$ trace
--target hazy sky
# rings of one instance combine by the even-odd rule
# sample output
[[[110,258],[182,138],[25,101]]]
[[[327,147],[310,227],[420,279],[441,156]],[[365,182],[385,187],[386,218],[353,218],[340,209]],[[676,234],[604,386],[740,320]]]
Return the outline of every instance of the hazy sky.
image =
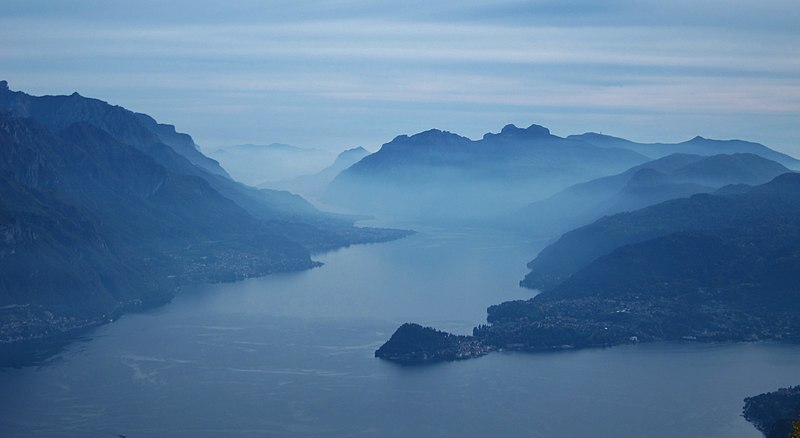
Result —
[[[680,0],[554,0],[530,1],[464,0],[448,2],[424,1],[227,1],[211,6],[199,1],[4,0],[0,15],[0,79],[8,79],[11,88],[37,94],[68,94],[75,91],[149,114],[193,135],[201,146],[279,142],[338,150],[360,144],[374,150],[397,135],[436,127],[475,138],[508,124],[543,124],[559,135],[597,131],[641,141],[683,141],[695,136],[750,139],[800,156],[800,1]]]

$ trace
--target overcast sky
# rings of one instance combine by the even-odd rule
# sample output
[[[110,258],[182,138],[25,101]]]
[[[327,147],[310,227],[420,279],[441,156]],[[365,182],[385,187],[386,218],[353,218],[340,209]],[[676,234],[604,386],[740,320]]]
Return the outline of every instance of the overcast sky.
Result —
[[[196,1],[4,0],[0,16],[0,79],[8,80],[11,88],[35,94],[69,94],[74,91],[149,114],[188,133],[204,148],[231,144],[280,142],[336,150],[361,145],[373,150],[399,134],[438,128],[477,138],[508,123],[545,125],[558,135],[596,131],[640,141],[683,141],[698,135],[713,138],[744,138],[800,156],[800,1],[680,0],[554,0],[532,1],[462,0],[449,2],[423,1],[227,1],[211,6]]]

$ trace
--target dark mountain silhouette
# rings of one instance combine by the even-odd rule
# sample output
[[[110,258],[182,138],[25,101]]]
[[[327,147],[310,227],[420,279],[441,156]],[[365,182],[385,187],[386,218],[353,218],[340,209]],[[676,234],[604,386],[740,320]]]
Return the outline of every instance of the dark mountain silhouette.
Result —
[[[304,175],[288,180],[264,183],[258,186],[264,188],[269,188],[279,190],[285,190],[316,199],[323,195],[328,186],[338,174],[370,154],[367,150],[362,147],[357,147],[341,152],[337,157],[334,163],[319,172],[309,175]]]
[[[676,153],[702,155],[711,155],[741,153],[752,153],[777,162],[792,169],[800,169],[800,161],[788,155],[776,151],[758,143],[739,140],[717,140],[709,139],[698,136],[690,140],[679,143],[639,143],[621,138],[591,132],[578,135],[569,135],[567,139],[581,140],[602,147],[629,149],[651,158],[659,158]]]
[[[137,124],[139,118],[122,109],[93,101],[87,104],[96,116],[106,105],[108,119],[116,121],[99,127],[84,119],[57,129],[68,116],[46,106],[38,99],[36,114],[55,114],[47,124],[0,109],[0,148],[3,152],[0,170],[0,345],[49,336],[101,322],[123,310],[169,301],[177,286],[189,283],[233,280],[280,271],[304,269],[314,266],[308,251],[401,237],[405,232],[353,227],[351,220],[319,212],[296,195],[248,188],[221,175],[213,174],[193,164]],[[127,144],[122,138],[142,140],[135,145]],[[123,130],[121,134],[107,131],[115,126]],[[294,205],[282,204],[287,196]],[[228,198],[222,190],[235,194]],[[26,101],[15,94],[16,101]]]
[[[729,184],[745,184],[754,185],[766,183],[779,175],[790,171],[786,167],[757,155],[746,153],[706,156],[683,154],[674,154],[636,166],[620,174],[601,178],[569,187],[547,199],[533,203],[514,215],[509,221],[531,234],[545,237],[556,236],[566,231],[589,223],[603,216],[641,208],[671,199],[685,197],[698,193],[711,192]]]
[[[82,121],[54,134],[29,119],[21,119],[0,111],[0,141],[6,158],[0,164],[3,193],[1,206],[3,238],[0,242],[3,273],[0,283],[0,304],[33,306],[62,317],[91,319],[134,303],[165,301],[170,297],[176,282],[215,281],[229,277],[258,275],[279,270],[306,268],[312,266],[308,251],[300,245],[278,234],[211,188],[207,182],[197,177],[173,174],[140,151],[116,140],[103,131]]]
[[[160,124],[147,115],[133,112],[119,106],[113,106],[101,100],[81,96],[77,92],[67,96],[32,96],[19,91],[10,91],[7,81],[0,81],[0,107],[19,117],[30,117],[53,131],[58,131],[80,121],[87,122],[105,131],[113,134],[120,141],[139,148],[152,155],[161,155],[160,149],[165,145],[190,162],[214,174],[227,176],[225,170],[221,168],[217,162],[203,155],[199,150],[190,136],[176,132],[174,126]]]
[[[737,186],[737,190],[723,190],[716,194],[700,194],[685,198],[668,201],[639,210],[605,217],[585,226],[566,233],[554,243],[544,249],[528,266],[532,270],[522,282],[524,286],[546,290],[553,289],[577,272],[596,260],[623,246],[641,243],[680,232],[703,232],[719,237],[724,233],[738,232],[742,239],[770,239],[779,230],[786,233],[793,232],[788,226],[794,226],[793,212],[800,212],[800,191],[797,186],[800,174],[786,173],[763,185],[752,187]],[[787,239],[792,236],[787,234],[781,237]]]
[[[198,176],[208,181],[214,188],[235,201],[253,214],[266,219],[273,219],[278,213],[291,215],[300,212],[308,213],[315,211],[312,207],[297,197],[293,197],[288,194],[272,193],[248,188],[229,179],[214,160],[204,159],[213,163],[202,166],[194,164],[192,160],[182,155],[146,127],[159,126],[146,121],[151,118],[137,114],[118,106],[113,106],[100,100],[83,97],[76,93],[69,96],[31,96],[19,91],[10,91],[7,86],[0,86],[0,107],[19,117],[29,117],[53,131],[57,131],[77,122],[87,122],[105,131],[119,141],[134,147],[152,157],[168,170],[181,174]],[[196,149],[193,155],[203,156]],[[195,162],[205,160],[195,157]],[[213,167],[210,171],[206,167]]]
[[[0,109],[4,108],[17,117],[30,117],[50,130],[57,131],[77,122],[86,122],[104,131],[118,141],[133,147],[151,157],[166,169],[180,175],[195,176],[204,180],[221,195],[231,200],[254,217],[271,223],[293,239],[313,250],[327,249],[369,239],[370,233],[366,230],[359,236],[359,229],[353,229],[351,219],[321,212],[301,197],[287,192],[253,188],[230,179],[217,164],[192,147],[192,159],[183,156],[177,151],[187,151],[194,143],[188,135],[175,133],[174,128],[168,125],[160,125],[147,115],[134,113],[119,106],[114,106],[100,100],[84,97],[76,93],[69,96],[31,96],[19,91],[10,91],[4,80],[4,86],[0,86]],[[205,164],[197,166],[192,160]]]
[[[509,124],[498,134],[487,134],[478,141],[440,130],[431,130],[411,136],[398,136],[375,153],[366,157],[343,172],[332,182],[325,197],[329,202],[351,207],[363,212],[375,211],[417,217],[469,218],[491,216],[520,207],[531,200],[554,192],[576,182],[620,171],[647,160],[642,155],[623,149],[601,148],[582,141],[569,140],[552,135],[546,128],[535,125],[522,129]]]

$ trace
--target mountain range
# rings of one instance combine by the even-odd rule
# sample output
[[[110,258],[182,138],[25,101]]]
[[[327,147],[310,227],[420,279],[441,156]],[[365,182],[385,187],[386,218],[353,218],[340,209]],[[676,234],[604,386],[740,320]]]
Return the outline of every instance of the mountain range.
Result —
[[[583,141],[566,139],[551,134],[547,128],[535,124],[524,129],[508,124],[498,134],[489,133],[477,141],[452,133],[434,129],[410,136],[402,135],[383,145],[378,152],[365,157],[339,174],[330,185],[324,199],[328,202],[349,207],[361,213],[384,213],[399,216],[445,219],[460,219],[493,216],[521,207],[531,201],[553,193],[571,184],[622,171],[648,160],[644,155],[625,149],[599,147]]]
[[[797,190],[793,184],[800,178],[799,174],[787,173],[762,186],[731,186],[721,189],[715,194],[700,194],[685,198],[671,200],[639,210],[605,217],[590,224],[565,233],[557,241],[543,249],[536,258],[527,265],[532,270],[521,283],[525,286],[546,291],[556,287],[582,269],[621,247],[638,244],[667,236],[673,233],[700,232],[739,233],[739,239],[752,239],[741,244],[755,245],[756,239],[772,239],[777,233],[769,227],[788,232],[792,230],[786,227],[795,223],[791,215],[800,202],[796,203]],[[724,238],[735,238],[732,234]]]
[[[200,155],[189,136],[157,123],[149,117],[79,95],[35,97],[11,90],[0,82],[0,144],[4,158],[0,163],[0,293],[0,345],[44,337],[102,322],[119,311],[168,301],[180,284],[231,280],[281,271],[304,269],[315,266],[309,252],[364,242],[387,240],[405,235],[401,231],[353,227],[352,219],[320,212],[297,195],[248,187],[231,179],[215,162]]]
[[[114,106],[100,100],[81,96],[76,92],[68,96],[32,96],[19,91],[15,92],[10,90],[6,81],[0,81],[0,107],[19,117],[33,118],[39,123],[54,131],[64,129],[77,121],[84,121],[108,132],[113,132],[120,141],[138,148],[165,161],[176,159],[168,155],[176,154],[208,172],[219,175],[227,176],[227,172],[215,161],[201,154],[190,136],[176,132],[173,125],[160,124],[145,114],[135,113],[119,106]]]
[[[621,148],[631,150],[653,159],[677,153],[682,154],[709,155],[740,153],[748,153],[755,154],[782,164],[787,167],[796,170],[800,169],[800,161],[786,154],[774,150],[758,143],[740,140],[719,140],[709,139],[697,136],[690,140],[678,143],[640,143],[621,138],[591,132],[578,135],[571,135],[566,138],[570,139],[584,141],[600,147]]]
[[[694,194],[712,192],[724,186],[734,184],[745,184],[754,185],[766,183],[781,174],[789,172],[788,168],[776,162],[751,153],[724,154],[708,156],[675,153],[634,167],[622,173],[574,185],[544,200],[533,203],[511,216],[510,222],[532,234],[541,237],[557,236],[573,228],[588,224],[601,217],[625,211],[631,211],[671,199],[686,197]]]
[[[524,129],[508,124],[498,134],[489,133],[476,141],[452,133],[433,129],[410,136],[399,136],[343,171],[332,181],[322,199],[328,203],[345,207],[359,213],[372,213],[431,220],[498,222],[526,230],[537,237],[549,237],[608,214],[635,209],[669,199],[715,190],[727,184],[761,184],[790,169],[799,168],[800,161],[760,144],[738,140],[713,140],[700,137],[681,143],[638,143],[620,138],[591,133],[558,137],[542,126],[534,125]]]

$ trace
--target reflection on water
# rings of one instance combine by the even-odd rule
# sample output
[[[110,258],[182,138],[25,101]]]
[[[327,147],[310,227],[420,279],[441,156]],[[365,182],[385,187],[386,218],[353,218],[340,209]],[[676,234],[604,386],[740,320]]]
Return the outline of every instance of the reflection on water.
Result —
[[[505,300],[531,297],[532,292],[516,286],[535,250],[532,245],[504,235],[476,235],[468,231],[444,233],[430,230],[393,243],[358,246],[318,256],[325,266],[309,271],[200,287],[186,291],[170,305],[125,318],[93,331],[89,341],[70,344],[65,351],[38,367],[0,370],[0,430],[3,436],[232,436],[542,436],[685,436],[758,437],[757,431],[740,417],[743,397],[796,383],[800,348],[773,344],[706,345],[684,344],[639,345],[597,350],[541,354],[496,353],[476,360],[414,368],[399,366],[373,358],[373,353],[401,322],[414,321],[461,333],[484,321],[486,306]]]

